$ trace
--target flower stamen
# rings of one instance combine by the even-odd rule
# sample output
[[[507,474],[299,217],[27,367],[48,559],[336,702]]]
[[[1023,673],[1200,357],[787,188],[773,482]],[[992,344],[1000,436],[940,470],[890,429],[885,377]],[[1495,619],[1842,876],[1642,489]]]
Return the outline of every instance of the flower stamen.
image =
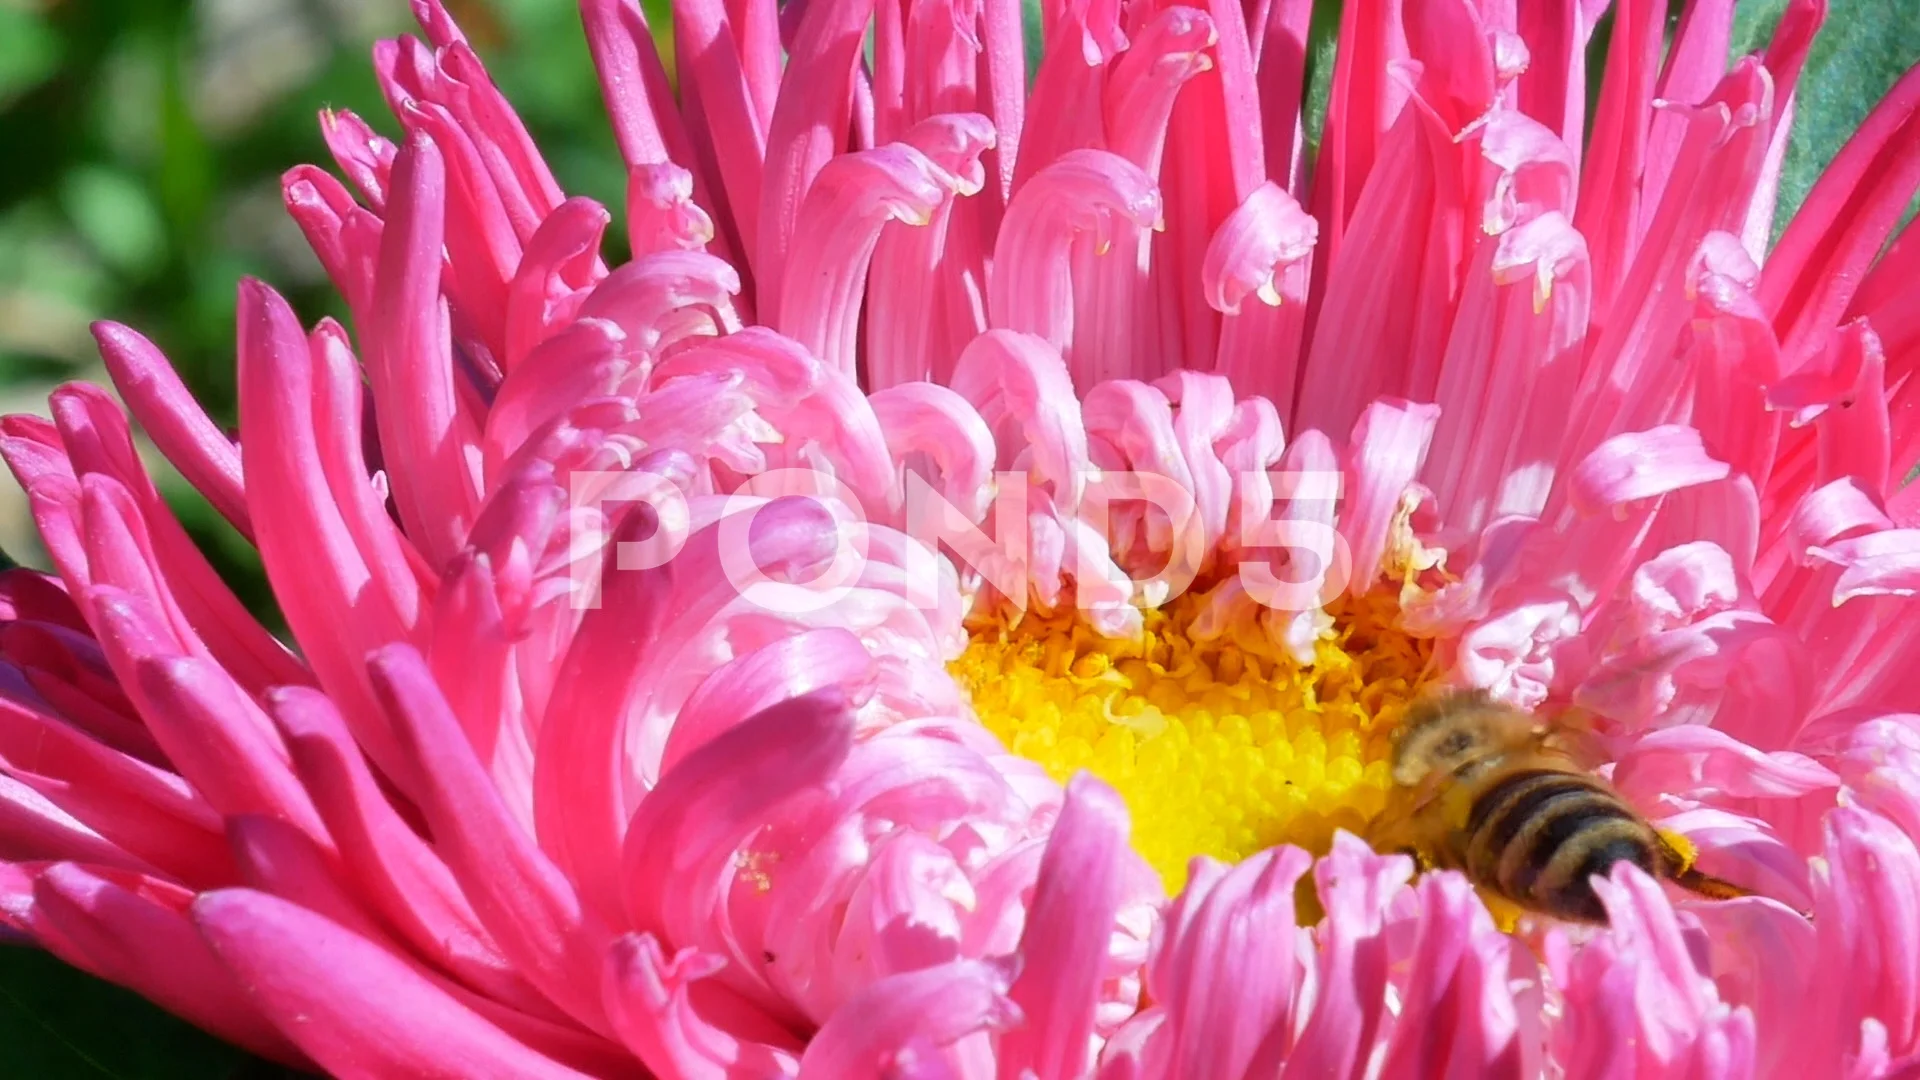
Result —
[[[1084,768],[1113,786],[1126,799],[1133,822],[1133,844],[1173,892],[1184,886],[1189,859],[1204,854],[1232,863],[1271,846],[1292,843],[1318,855],[1327,851],[1338,828],[1364,836],[1368,821],[1382,809],[1389,780],[1387,756],[1391,732],[1406,704],[1428,677],[1432,644],[1396,628],[1398,605],[1389,591],[1342,599],[1328,609],[1333,624],[1315,641],[1312,662],[1302,665],[1263,623],[1257,609],[1244,612],[1219,629],[1200,622],[1208,597],[1193,591],[1145,614],[1143,633],[1133,640],[1105,638],[1069,610],[1024,615],[987,608],[970,620],[971,643],[951,668],[983,723],[1017,753],[1063,782]]]

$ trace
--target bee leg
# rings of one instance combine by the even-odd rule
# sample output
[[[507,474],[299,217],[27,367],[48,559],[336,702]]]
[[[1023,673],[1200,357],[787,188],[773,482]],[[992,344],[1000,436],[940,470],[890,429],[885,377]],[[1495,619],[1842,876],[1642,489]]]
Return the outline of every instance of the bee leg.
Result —
[[[1476,885],[1475,891],[1488,911],[1497,929],[1503,933],[1510,934],[1514,933],[1521,918],[1527,914],[1527,910],[1489,888]]]
[[[1677,833],[1656,829],[1656,834],[1661,844],[1665,876],[1675,884],[1696,894],[1711,899],[1721,900],[1734,899],[1753,895],[1751,891],[1699,871],[1694,865],[1698,852],[1685,837]]]

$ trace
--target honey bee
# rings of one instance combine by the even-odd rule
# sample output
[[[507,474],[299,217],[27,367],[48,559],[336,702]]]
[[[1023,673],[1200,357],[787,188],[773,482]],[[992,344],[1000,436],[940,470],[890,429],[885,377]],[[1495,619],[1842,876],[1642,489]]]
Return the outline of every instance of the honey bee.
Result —
[[[1605,924],[1608,916],[1591,883],[1622,861],[1701,896],[1722,900],[1748,895],[1747,891],[1694,869],[1692,848],[1682,837],[1657,830],[1607,782],[1582,765],[1579,732],[1493,700],[1483,691],[1452,691],[1416,702],[1395,734],[1391,760],[1393,787],[1374,836],[1376,849],[1410,852],[1425,869],[1459,869],[1482,891],[1521,909],[1570,921]]]

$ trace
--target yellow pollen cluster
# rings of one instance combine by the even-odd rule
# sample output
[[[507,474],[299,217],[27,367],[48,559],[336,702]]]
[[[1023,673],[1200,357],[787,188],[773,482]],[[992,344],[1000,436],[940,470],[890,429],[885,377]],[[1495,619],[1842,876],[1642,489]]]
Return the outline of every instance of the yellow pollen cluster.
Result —
[[[1189,859],[1201,853],[1229,862],[1287,842],[1323,855],[1338,828],[1364,836],[1367,822],[1382,809],[1389,778],[1386,758],[1393,725],[1427,673],[1431,644],[1394,628],[1399,605],[1389,590],[1358,599],[1344,598],[1327,610],[1333,621],[1315,644],[1313,663],[1303,666],[1272,640],[1252,613],[1204,641],[1194,633],[1206,600],[1193,591],[1146,615],[1140,640],[1105,639],[1070,611],[1042,614],[993,610],[972,619],[970,645],[951,667],[982,722],[1014,752],[1039,764],[1063,783],[1084,768],[1121,793],[1132,813],[1134,846],[1174,891],[1184,886]]]

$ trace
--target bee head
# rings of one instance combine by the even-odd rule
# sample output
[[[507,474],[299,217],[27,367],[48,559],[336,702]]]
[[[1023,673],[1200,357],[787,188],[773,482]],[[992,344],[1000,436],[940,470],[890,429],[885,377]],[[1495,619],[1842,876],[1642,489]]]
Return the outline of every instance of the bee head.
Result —
[[[1447,690],[1422,699],[1410,707],[1393,739],[1392,772],[1394,781],[1401,786],[1416,786],[1430,775],[1451,773],[1470,762],[1505,750],[1530,737],[1534,726],[1529,716],[1493,700],[1485,690]]]

